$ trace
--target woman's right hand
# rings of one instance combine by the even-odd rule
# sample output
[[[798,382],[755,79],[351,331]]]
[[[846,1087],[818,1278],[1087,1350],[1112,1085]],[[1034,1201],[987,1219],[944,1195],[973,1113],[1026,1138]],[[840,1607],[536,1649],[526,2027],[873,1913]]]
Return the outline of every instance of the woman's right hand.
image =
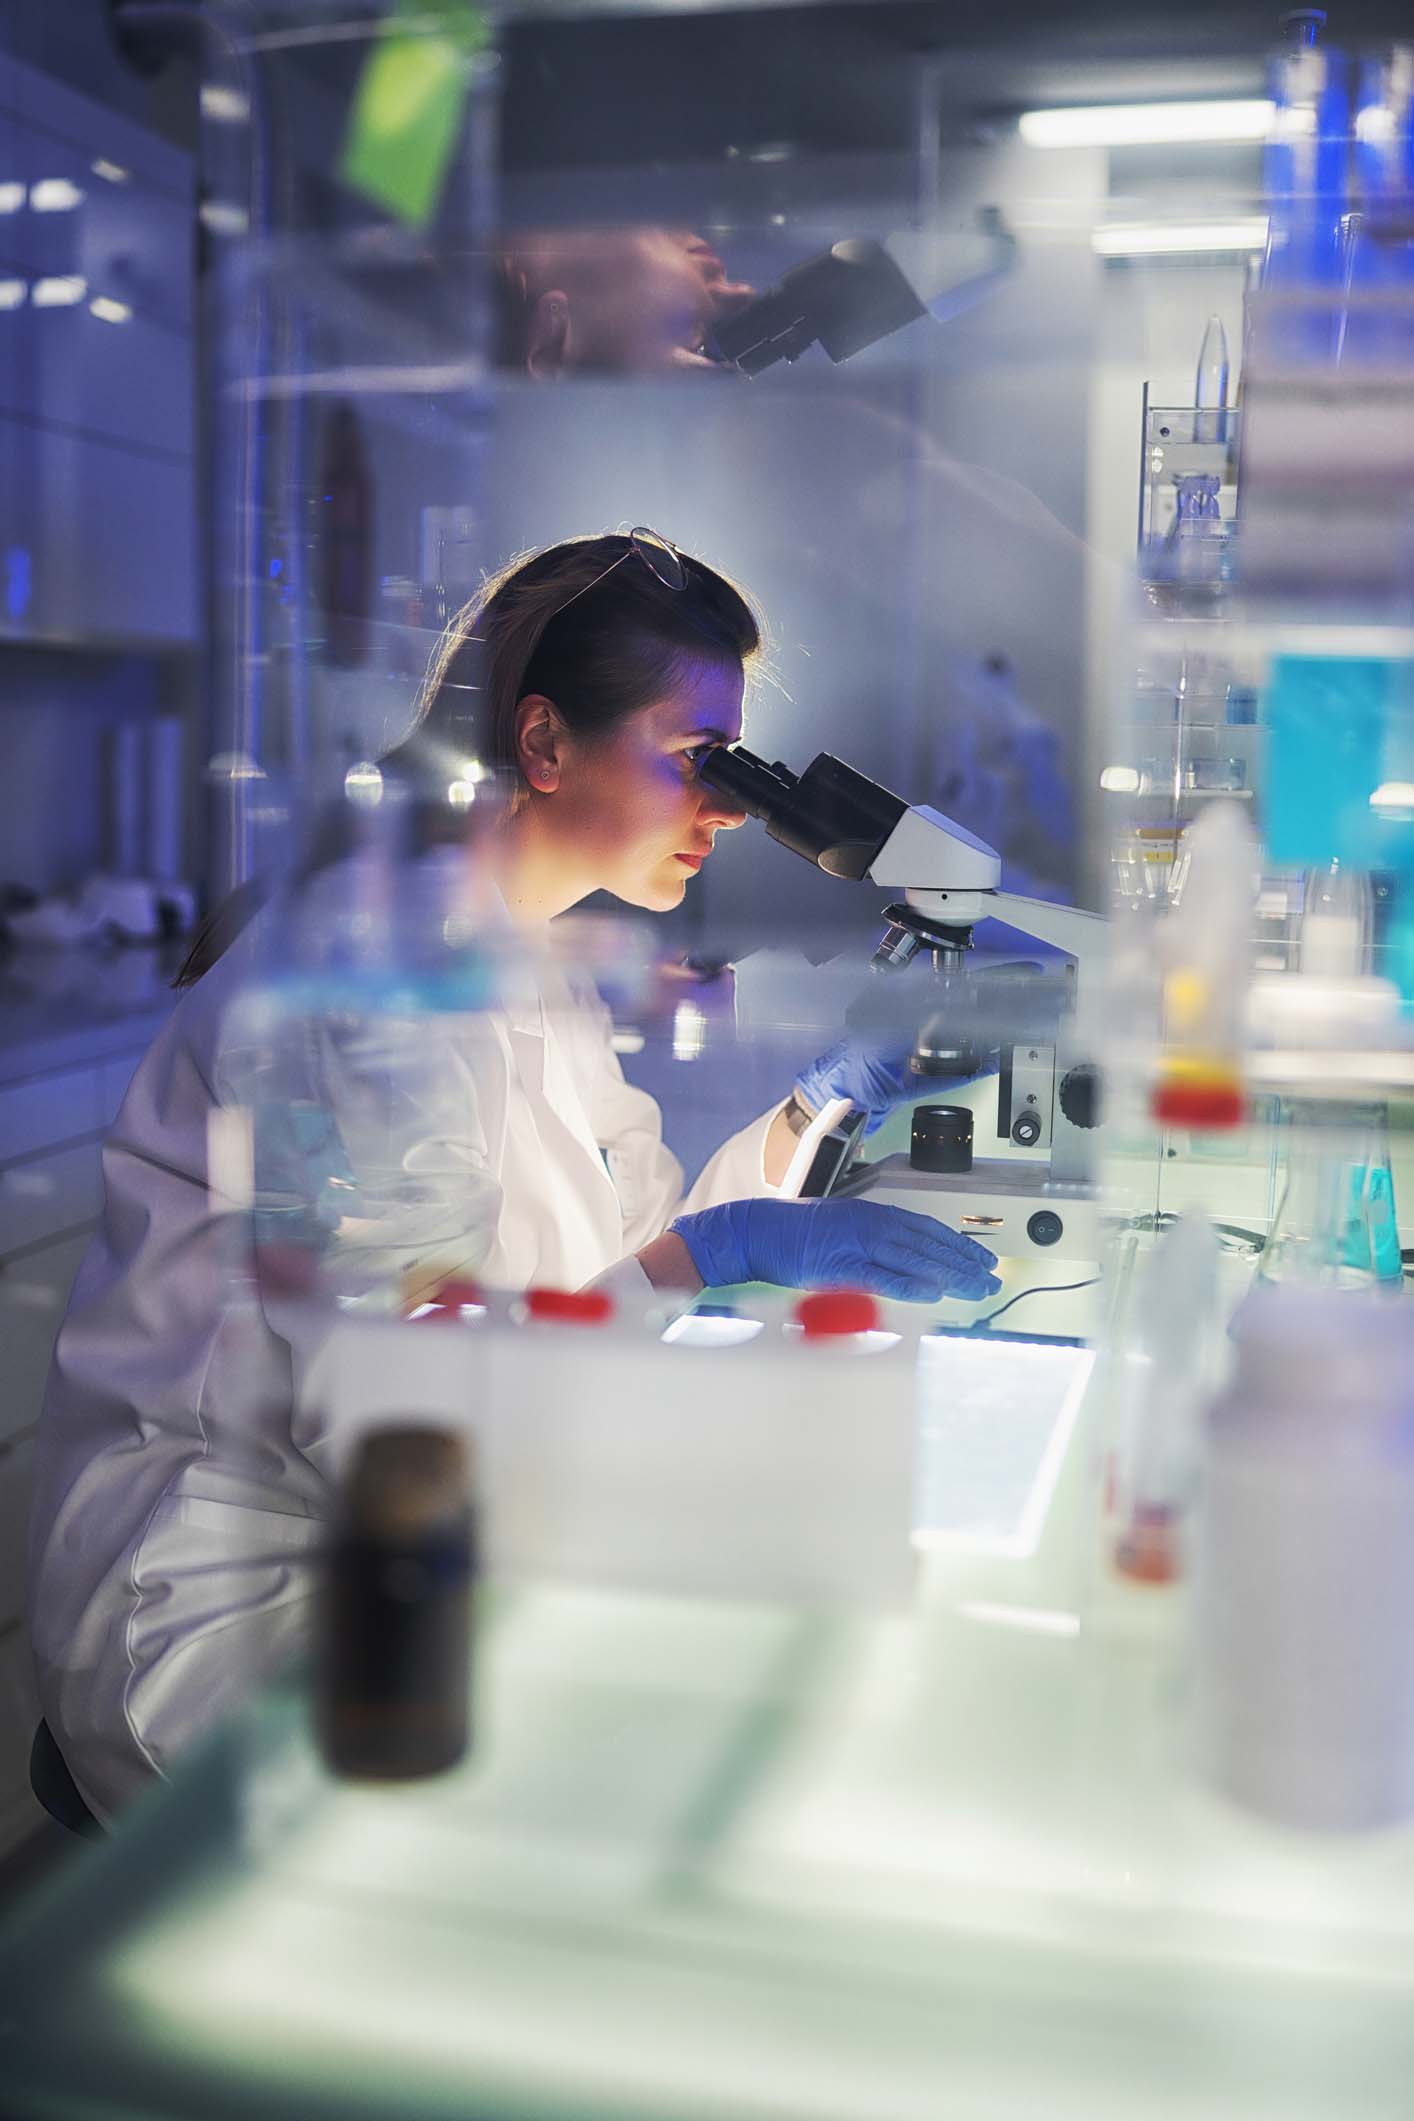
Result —
[[[753,1196],[678,1217],[670,1227],[683,1241],[705,1286],[713,1288],[757,1280],[790,1288],[851,1287],[902,1300],[932,1303],[948,1296],[975,1302],[999,1291],[995,1254],[929,1215],[854,1198],[798,1202]]]

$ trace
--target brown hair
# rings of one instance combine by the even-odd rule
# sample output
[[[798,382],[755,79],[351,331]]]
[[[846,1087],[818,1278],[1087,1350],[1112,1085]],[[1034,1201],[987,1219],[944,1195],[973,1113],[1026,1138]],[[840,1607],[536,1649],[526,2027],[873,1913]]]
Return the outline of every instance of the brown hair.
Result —
[[[439,642],[421,690],[414,725],[383,761],[390,770],[448,781],[447,759],[474,756],[506,776],[514,809],[528,794],[516,757],[516,706],[530,693],[544,694],[575,733],[594,737],[656,701],[704,660],[747,666],[763,647],[762,625],[745,593],[733,581],[685,553],[678,554],[686,579],[680,591],[669,588],[633,548],[629,536],[616,534],[568,540],[509,562],[451,621]],[[172,985],[191,986],[215,963],[259,909],[267,890],[253,880],[216,906],[201,924]]]
[[[513,806],[527,795],[516,757],[516,708],[529,693],[546,695],[574,733],[594,737],[654,702],[704,660],[746,666],[762,649],[762,626],[744,592],[728,578],[686,554],[679,555],[686,579],[682,590],[667,588],[623,534],[569,540],[511,561],[449,625],[430,666],[413,729],[391,755],[393,764],[439,744],[474,752],[511,779]]]

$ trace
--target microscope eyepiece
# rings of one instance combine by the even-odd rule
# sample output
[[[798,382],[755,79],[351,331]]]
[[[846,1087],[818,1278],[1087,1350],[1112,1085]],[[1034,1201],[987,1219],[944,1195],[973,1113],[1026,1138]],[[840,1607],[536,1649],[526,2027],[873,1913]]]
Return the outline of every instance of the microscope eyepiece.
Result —
[[[699,763],[698,772],[701,779],[716,792],[727,797],[751,816],[769,823],[788,802],[798,777],[782,764],[769,765],[745,748],[716,744],[706,751]]]
[[[782,763],[769,764],[741,747],[715,746],[705,753],[697,769],[704,783],[764,823],[770,836],[829,874],[860,881],[908,806],[898,797],[829,754],[819,754],[799,777]]]

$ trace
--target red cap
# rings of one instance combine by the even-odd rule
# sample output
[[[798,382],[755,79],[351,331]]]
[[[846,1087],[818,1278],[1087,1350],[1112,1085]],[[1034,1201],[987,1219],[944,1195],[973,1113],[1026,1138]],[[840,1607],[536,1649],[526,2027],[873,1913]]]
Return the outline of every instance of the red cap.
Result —
[[[412,1322],[420,1323],[443,1322],[460,1322],[460,1311],[463,1306],[483,1306],[485,1299],[480,1286],[470,1279],[453,1277],[444,1282],[426,1302],[425,1307],[419,1307]]]
[[[614,1316],[614,1300],[606,1291],[591,1289],[572,1291],[545,1288],[531,1290],[525,1299],[528,1318],[533,1320],[583,1324],[604,1324]]]
[[[1163,1123],[1212,1130],[1221,1130],[1242,1125],[1247,1115],[1246,1100],[1240,1087],[1235,1082],[1177,1082],[1162,1083],[1153,1093],[1152,1116]]]
[[[462,1277],[452,1277],[441,1284],[434,1300],[448,1306],[483,1305],[485,1301],[484,1293],[480,1285],[470,1278]]]
[[[826,1338],[877,1330],[879,1323],[879,1308],[873,1296],[863,1291],[842,1289],[818,1292],[803,1297],[796,1306],[795,1316],[807,1339]]]

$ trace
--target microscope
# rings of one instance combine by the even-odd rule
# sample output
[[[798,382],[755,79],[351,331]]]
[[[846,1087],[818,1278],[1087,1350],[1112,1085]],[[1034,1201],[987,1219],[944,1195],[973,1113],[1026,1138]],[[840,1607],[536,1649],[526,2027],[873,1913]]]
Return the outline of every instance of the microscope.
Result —
[[[716,323],[712,348],[717,358],[750,378],[783,361],[793,363],[817,343],[836,365],[927,314],[942,322],[963,313],[990,293],[1015,264],[1017,242],[998,209],[984,206],[969,227],[953,228],[937,224],[895,232],[882,241],[874,238],[845,239],[791,269],[777,282]]]
[[[1000,891],[1000,859],[993,848],[927,805],[912,805],[833,756],[820,753],[800,776],[781,763],[770,764],[739,746],[713,746],[698,766],[705,783],[765,824],[770,837],[830,875],[898,891],[872,962],[877,973],[892,978],[917,959],[933,973],[911,1060],[923,1096],[928,1078],[976,1075],[997,1055],[996,1136],[1013,1154],[975,1155],[965,1108],[915,1106],[911,1150],[868,1162],[857,1154],[865,1118],[839,1099],[824,1109],[803,1136],[783,1189],[807,1197],[853,1194],[939,1216],[1005,1256],[1089,1262],[1099,1259],[1098,1215],[1092,1178],[1094,1134],[1100,1118],[1099,1073],[1074,1041],[1079,982],[1094,974],[1106,925],[1095,913]],[[976,922],[992,917],[1063,953],[1067,963],[1060,979],[967,969]]]

